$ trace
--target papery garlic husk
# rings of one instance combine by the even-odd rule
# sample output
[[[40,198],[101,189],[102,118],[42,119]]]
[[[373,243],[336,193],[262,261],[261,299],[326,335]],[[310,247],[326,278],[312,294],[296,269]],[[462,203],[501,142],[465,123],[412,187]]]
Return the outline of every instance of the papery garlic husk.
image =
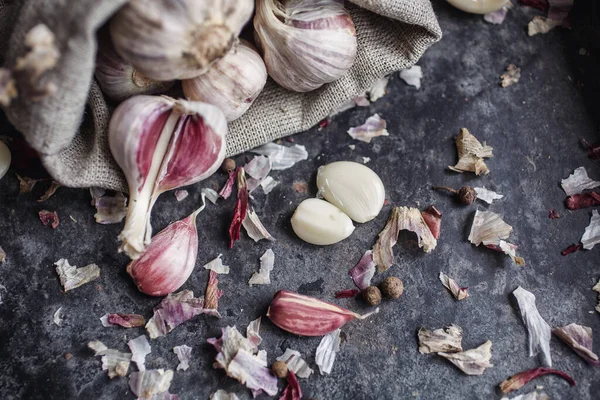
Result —
[[[368,222],[376,217],[382,209],[385,199],[385,190],[382,181],[374,171],[362,164],[348,161],[338,161],[319,167],[317,174],[317,186],[320,194],[328,201],[340,209],[353,220],[360,223]]]
[[[195,266],[198,249],[198,237],[196,225],[196,217],[205,207],[203,196],[203,205],[186,218],[172,223],[153,237],[150,244],[140,258],[133,261],[127,266],[127,271],[140,291],[151,296],[164,296],[175,291],[185,283],[191,274]]]
[[[312,198],[304,200],[297,208],[291,219],[292,228],[299,238],[309,243],[317,245],[328,245],[336,243],[350,236],[355,229],[350,218],[342,211],[335,206],[321,199]]]
[[[99,40],[99,46],[96,61],[95,77],[103,93],[111,99],[120,102],[135,95],[163,93],[174,85],[175,81],[159,81],[148,78],[136,69],[130,64],[126,62],[116,53],[108,35],[100,35]]]
[[[373,311],[363,315],[358,314],[330,303],[311,297],[284,290],[280,290],[275,294],[267,312],[269,319],[278,327],[289,332],[302,336],[322,336],[334,331],[353,319],[364,319],[375,313],[379,312],[379,308]]]
[[[332,82],[342,77],[353,65],[357,52],[356,32],[353,21],[341,2],[337,0],[257,0],[254,21],[256,43],[262,52],[269,75],[280,85],[289,90],[300,92],[312,91],[326,83]]]
[[[150,243],[151,230],[150,223],[150,212],[157,197],[163,192],[198,182],[212,175],[220,167],[225,155],[225,138],[227,131],[227,123],[222,113],[217,107],[207,104],[174,99],[164,96],[135,96],[120,104],[114,112],[109,125],[109,146],[116,161],[123,171],[128,182],[130,195],[128,211],[124,228],[119,237],[123,241],[120,251],[124,251],[132,259],[137,259],[144,251],[146,245]]]
[[[246,112],[265,86],[267,78],[267,73],[265,65],[261,57],[251,44],[242,40],[226,55],[211,66],[207,72],[199,76],[182,82],[183,92],[188,100],[200,101],[214,105],[220,108],[229,122],[238,118]]]
[[[493,12],[502,9],[510,0],[447,0],[450,4],[459,9],[466,12],[476,14],[485,14]]]
[[[231,49],[244,25],[248,22],[252,14],[254,4],[253,0],[177,0],[131,0],[111,19],[110,32],[117,53],[124,59],[149,78],[160,80],[167,80],[192,78],[206,72],[212,63],[222,57]]]

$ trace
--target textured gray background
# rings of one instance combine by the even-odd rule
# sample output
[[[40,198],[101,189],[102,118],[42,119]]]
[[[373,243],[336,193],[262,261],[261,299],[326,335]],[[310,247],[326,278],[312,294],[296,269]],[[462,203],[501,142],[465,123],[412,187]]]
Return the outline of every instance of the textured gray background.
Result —
[[[221,252],[232,273],[220,277],[222,320],[199,316],[151,343],[153,350],[146,363],[149,368],[176,368],[177,359],[171,348],[184,343],[193,347],[191,369],[177,372],[170,390],[185,399],[207,399],[218,387],[235,392],[242,398],[250,398],[249,391],[210,366],[215,354],[204,339],[218,335],[222,326],[235,325],[244,329],[248,322],[263,314],[277,289],[290,289],[331,301],[335,291],[352,287],[347,271],[373,243],[391,208],[389,204],[373,222],[358,226],[352,237],[334,246],[316,247],[301,242],[292,233],[288,218],[302,199],[315,195],[314,178],[316,167],[332,161],[372,158],[370,165],[382,178],[391,204],[425,207],[434,203],[444,214],[441,239],[431,255],[418,250],[413,236],[401,232],[395,264],[386,275],[402,278],[406,288],[401,300],[383,303],[379,314],[366,321],[349,323],[343,329],[347,339],[330,376],[315,375],[301,382],[306,398],[333,399],[498,399],[497,385],[511,374],[539,365],[537,359],[527,357],[527,333],[509,295],[519,284],[537,296],[538,310],[552,327],[574,322],[592,327],[598,341],[599,317],[593,310],[596,297],[590,289],[599,277],[597,249],[562,257],[559,250],[579,240],[592,210],[565,211],[559,181],[580,166],[585,166],[592,178],[600,179],[600,171],[578,144],[578,138],[597,139],[597,52],[598,35],[588,27],[598,21],[592,5],[576,11],[573,31],[560,30],[530,38],[526,34],[526,23],[539,11],[516,7],[501,26],[488,25],[478,16],[461,13],[442,2],[435,3],[445,37],[422,57],[423,87],[418,92],[393,76],[387,96],[368,108],[359,108],[337,116],[327,129],[295,135],[294,142],[305,145],[311,158],[273,176],[282,183],[268,196],[257,192],[253,206],[277,241],[255,244],[245,236],[228,251],[226,234],[235,199],[209,206],[199,217],[200,250],[196,269],[184,288],[203,295],[208,273],[199,267]],[[0,265],[0,296],[0,399],[125,399],[132,398],[126,379],[109,380],[85,343],[98,338],[111,347],[126,351],[126,341],[145,332],[141,329],[103,328],[98,318],[107,312],[140,313],[150,318],[152,307],[160,301],[138,293],[125,271],[127,259],[116,252],[119,227],[95,224],[87,190],[62,189],[44,205],[35,202],[45,188],[40,184],[32,194],[18,196],[18,181],[11,172],[0,183],[0,245],[8,252],[7,262]],[[464,207],[428,189],[433,184],[482,185],[505,194],[505,198],[490,207],[515,228],[512,238],[528,265],[517,267],[502,255],[472,246],[466,239],[476,206]],[[452,322],[464,328],[464,349],[492,340],[492,367],[479,377],[467,377],[443,359],[417,353],[416,330],[421,326],[437,329]],[[598,373],[554,337],[551,344],[554,366],[571,374],[577,382],[576,388],[555,377],[541,378],[518,393],[522,393],[542,384],[552,399],[598,399]],[[456,161],[453,138],[463,126],[493,147],[496,157],[487,162],[492,173],[483,177],[455,174],[444,169]],[[190,196],[179,204],[170,192],[160,198],[152,215],[156,231],[189,214],[198,204],[201,186],[219,187],[226,177],[221,173],[190,189]],[[285,333],[264,319],[262,334],[270,362],[288,347],[299,350],[312,366],[319,338],[301,338]],[[95,261],[102,269],[100,280],[63,294],[52,263],[63,257],[79,267]],[[377,138],[370,144],[355,142],[344,132],[377,112],[388,121],[389,137]],[[272,245],[276,258],[271,285],[248,287],[247,280],[258,267],[258,258]],[[456,303],[437,279],[440,269],[470,289],[471,298]],[[523,69],[520,83],[502,90],[498,77],[511,62]],[[41,226],[36,213],[43,208],[58,211],[62,224],[55,230]],[[332,301],[356,311],[368,311],[359,300]],[[296,194],[291,185],[296,181],[309,181],[310,194]],[[53,324],[51,315],[62,306],[66,319],[60,327]],[[559,209],[561,219],[547,219],[549,208]],[[592,55],[578,55],[582,47]]]

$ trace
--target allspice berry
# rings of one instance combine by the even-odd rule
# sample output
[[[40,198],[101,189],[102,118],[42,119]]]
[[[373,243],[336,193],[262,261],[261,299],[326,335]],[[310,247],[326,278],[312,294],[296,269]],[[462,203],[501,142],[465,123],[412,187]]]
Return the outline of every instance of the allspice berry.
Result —
[[[395,277],[386,277],[380,284],[380,289],[384,296],[394,299],[399,298],[403,293],[403,282],[399,278]]]
[[[362,296],[365,301],[370,305],[373,306],[377,305],[381,303],[381,293],[378,287],[374,286],[370,286],[368,287],[362,291]]]
[[[476,192],[473,187],[469,186],[465,186],[461,188],[460,188],[458,192],[458,197],[459,201],[463,204],[468,205],[472,204],[477,198],[477,196]]]
[[[228,173],[236,169],[236,164],[234,160],[230,158],[225,158],[221,166],[221,170],[224,172]]]
[[[282,361],[275,361],[272,365],[271,369],[273,373],[273,374],[279,378],[286,378],[288,374],[288,368],[286,363]]]

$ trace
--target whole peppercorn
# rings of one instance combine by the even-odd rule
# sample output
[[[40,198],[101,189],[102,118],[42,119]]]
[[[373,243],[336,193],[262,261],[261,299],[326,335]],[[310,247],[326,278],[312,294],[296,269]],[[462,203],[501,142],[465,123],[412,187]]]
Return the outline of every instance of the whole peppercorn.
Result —
[[[221,166],[221,170],[224,172],[228,173],[236,169],[236,164],[234,160],[230,158],[226,158],[223,162]]]
[[[362,295],[363,299],[370,305],[373,306],[377,305],[381,303],[381,293],[378,287],[374,286],[369,286],[362,291]]]
[[[272,365],[271,369],[273,373],[273,374],[279,378],[286,378],[288,374],[288,368],[286,363],[282,361],[275,361]]]
[[[468,205],[472,204],[477,198],[477,194],[474,188],[470,186],[465,186],[457,190],[449,187],[441,186],[433,186],[432,189],[443,190],[453,193],[457,198],[459,202],[463,204]]]
[[[382,293],[387,297],[394,299],[399,298],[403,293],[403,282],[399,278],[395,277],[387,277],[379,285]]]

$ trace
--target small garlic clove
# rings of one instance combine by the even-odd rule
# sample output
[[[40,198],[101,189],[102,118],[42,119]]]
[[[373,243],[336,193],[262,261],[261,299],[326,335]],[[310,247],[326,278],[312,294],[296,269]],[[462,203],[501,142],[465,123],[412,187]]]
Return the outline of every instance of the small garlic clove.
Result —
[[[317,186],[320,194],[328,201],[340,209],[356,222],[363,223],[371,220],[377,216],[382,209],[385,199],[385,190],[382,181],[374,171],[362,164],[346,161],[339,161],[320,167],[317,174]]]
[[[317,245],[328,245],[336,243],[350,236],[355,229],[350,218],[339,209],[333,205],[323,200],[313,198],[304,200],[297,208],[291,220],[292,228],[299,238],[309,243]]]
[[[510,0],[447,0],[451,5],[461,10],[469,13],[478,14],[485,14],[499,10],[507,4]]]
[[[0,140],[0,179],[2,179],[8,170],[11,164],[11,153],[8,147],[4,142]]]
[[[197,77],[183,81],[182,86],[185,96],[190,100],[199,101],[215,105],[222,111],[229,122],[238,118],[247,111],[265,86],[267,78],[267,73],[265,65],[260,55],[249,42],[241,40],[228,54],[211,66],[207,72]]]
[[[230,50],[242,29],[252,16],[254,5],[253,0],[213,0],[209,1],[187,0],[131,0],[117,12],[110,22],[110,33],[116,50],[119,55],[147,77],[158,80],[186,79],[201,75],[216,61],[222,57]]]

